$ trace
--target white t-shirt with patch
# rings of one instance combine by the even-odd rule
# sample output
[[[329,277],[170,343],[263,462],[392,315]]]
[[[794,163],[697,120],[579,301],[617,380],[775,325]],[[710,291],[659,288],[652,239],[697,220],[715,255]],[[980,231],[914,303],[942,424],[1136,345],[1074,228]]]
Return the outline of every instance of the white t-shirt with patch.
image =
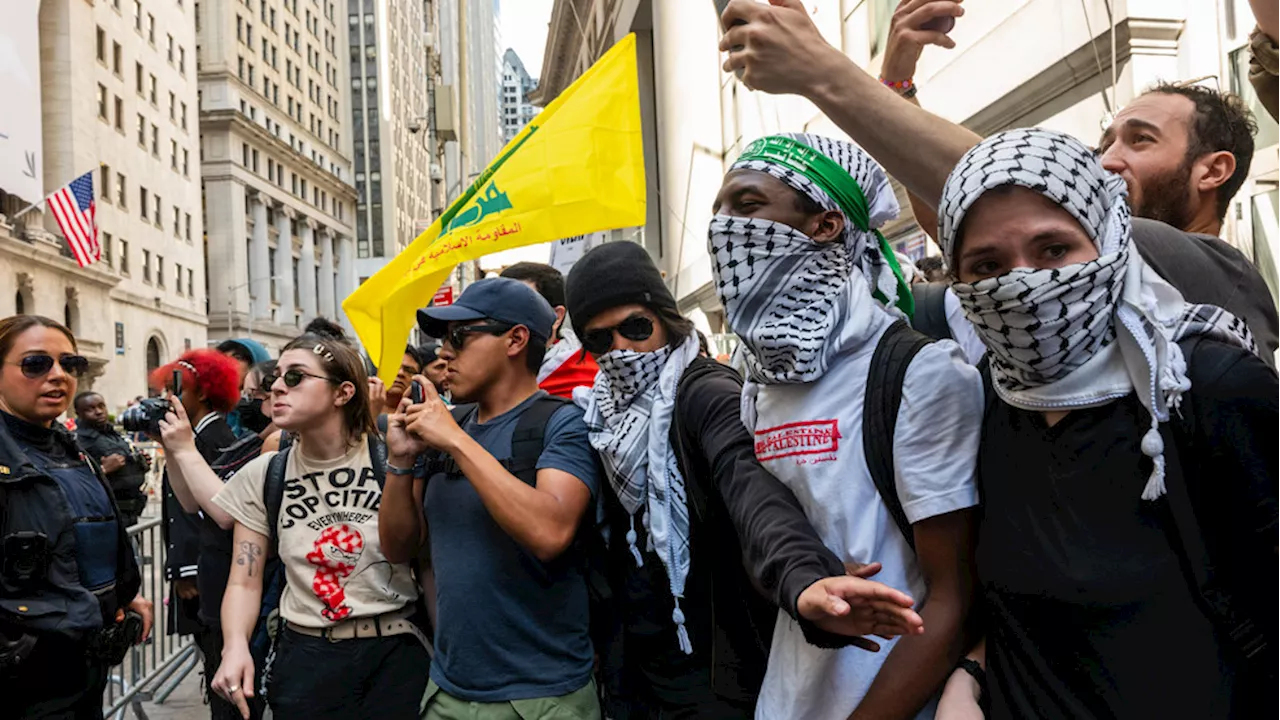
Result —
[[[378,512],[382,493],[373,470],[367,442],[362,439],[351,451],[336,459],[321,461],[307,457],[300,443],[292,446],[286,465],[284,495],[280,510],[278,534],[279,554],[285,564],[286,584],[279,608],[285,620],[304,627],[324,628],[352,618],[373,617],[400,609],[417,599],[419,591],[408,564],[391,564],[380,551]],[[242,525],[264,535],[270,535],[263,491],[268,464],[275,453],[270,451],[251,461],[229,480],[213,500]]]
[[[756,402],[755,452],[763,465],[793,491],[825,544],[845,562],[880,562],[884,568],[873,579],[910,594],[921,609],[928,591],[911,549],[880,498],[869,471],[862,444],[862,418],[866,381],[874,349],[890,320],[864,346],[837,357],[826,374],[814,383],[760,386]],[[979,373],[966,363],[962,349],[953,341],[940,341],[924,347],[908,367],[894,437],[894,461],[897,490],[908,519],[911,523],[976,505],[979,501],[974,477],[983,408],[983,391]],[[879,640],[882,650],[876,654],[852,647],[832,651],[808,645],[798,624],[782,611],[775,627],[768,666],[755,717],[770,720],[845,720],[861,701],[896,642]],[[933,718],[936,698],[917,717]]]

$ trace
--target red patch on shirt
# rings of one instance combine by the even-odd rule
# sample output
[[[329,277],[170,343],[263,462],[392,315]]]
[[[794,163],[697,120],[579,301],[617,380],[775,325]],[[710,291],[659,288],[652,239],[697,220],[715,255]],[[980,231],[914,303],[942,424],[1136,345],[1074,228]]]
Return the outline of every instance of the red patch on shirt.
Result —
[[[755,431],[755,453],[759,461],[774,460],[793,456],[834,454],[838,449],[841,437],[836,419],[797,422]],[[834,459],[834,456],[824,459]]]

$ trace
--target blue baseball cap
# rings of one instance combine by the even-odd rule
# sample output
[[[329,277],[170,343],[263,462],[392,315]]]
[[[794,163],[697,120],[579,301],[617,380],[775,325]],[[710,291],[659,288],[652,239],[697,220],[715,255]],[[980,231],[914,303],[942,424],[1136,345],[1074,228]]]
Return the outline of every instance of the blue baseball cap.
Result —
[[[521,281],[502,277],[483,279],[468,286],[456,302],[450,305],[429,307],[418,310],[417,317],[420,329],[429,337],[440,338],[446,334],[448,322],[488,319],[508,324],[526,326],[532,335],[545,342],[549,339],[557,317],[550,305],[537,292]]]

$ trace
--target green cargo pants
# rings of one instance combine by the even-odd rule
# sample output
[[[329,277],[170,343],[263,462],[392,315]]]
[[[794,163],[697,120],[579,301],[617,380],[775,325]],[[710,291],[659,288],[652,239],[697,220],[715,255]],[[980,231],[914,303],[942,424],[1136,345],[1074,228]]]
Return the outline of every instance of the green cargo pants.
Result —
[[[441,689],[434,681],[429,681],[422,701],[421,714],[422,720],[600,720],[601,717],[594,680],[575,692],[556,697],[537,698],[488,703],[467,701],[453,697]]]

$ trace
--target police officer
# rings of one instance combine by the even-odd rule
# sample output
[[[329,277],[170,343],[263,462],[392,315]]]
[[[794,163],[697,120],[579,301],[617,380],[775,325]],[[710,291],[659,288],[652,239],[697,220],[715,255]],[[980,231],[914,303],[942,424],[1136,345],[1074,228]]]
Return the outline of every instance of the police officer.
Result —
[[[135,449],[131,443],[115,429],[109,420],[104,399],[99,393],[88,391],[75,395],[74,406],[77,417],[76,437],[84,451],[97,462],[107,478],[126,528],[136,524],[147,504],[147,495],[142,491],[151,462],[151,457]]]
[[[0,320],[0,513],[0,701],[8,718],[102,718],[102,699],[110,667],[124,658],[130,645],[143,641],[151,630],[152,604],[140,596],[140,574],[108,483],[94,462],[80,450],[73,436],[54,420],[66,411],[76,391],[78,377],[88,369],[88,360],[77,353],[75,338],[65,326],[42,316],[20,315]]]

